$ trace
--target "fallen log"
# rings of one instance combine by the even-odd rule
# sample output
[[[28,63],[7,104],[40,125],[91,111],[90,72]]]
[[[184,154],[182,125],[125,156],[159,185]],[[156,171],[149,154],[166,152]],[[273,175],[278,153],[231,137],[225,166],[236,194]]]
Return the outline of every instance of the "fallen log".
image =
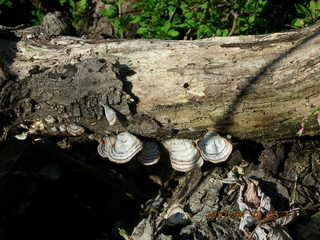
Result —
[[[76,123],[85,127],[87,132],[102,134],[106,131],[121,131],[126,129],[141,136],[161,138],[176,136],[196,138],[208,129],[235,136],[242,139],[272,139],[294,137],[299,129],[301,121],[306,123],[303,135],[319,135],[319,127],[315,115],[320,107],[320,38],[319,34],[320,22],[310,27],[286,32],[253,36],[213,37],[209,39],[189,41],[137,40],[112,40],[98,41],[64,36],[51,38],[44,40],[25,31],[17,31],[18,39],[3,37],[0,42],[2,71],[0,89],[1,124],[10,126],[46,118],[49,114],[57,121],[46,128],[46,134],[55,134],[61,124]],[[108,126],[101,104],[107,104],[117,111],[119,122],[114,126]]]

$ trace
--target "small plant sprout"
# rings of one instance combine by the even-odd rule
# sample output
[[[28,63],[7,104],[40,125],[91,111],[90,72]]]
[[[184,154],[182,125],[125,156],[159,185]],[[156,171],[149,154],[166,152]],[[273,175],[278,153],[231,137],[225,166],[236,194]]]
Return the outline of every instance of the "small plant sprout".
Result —
[[[118,229],[119,234],[123,239],[128,240],[130,240],[130,238],[127,233],[125,229],[119,228]]]

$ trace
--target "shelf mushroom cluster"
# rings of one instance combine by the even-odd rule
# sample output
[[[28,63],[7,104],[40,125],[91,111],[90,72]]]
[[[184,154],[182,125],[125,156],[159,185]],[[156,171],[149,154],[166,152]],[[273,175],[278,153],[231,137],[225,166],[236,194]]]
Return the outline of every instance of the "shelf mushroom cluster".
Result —
[[[163,142],[164,147],[168,150],[172,167],[177,171],[188,172],[197,166],[202,167],[204,160],[216,163],[226,161],[232,151],[232,145],[228,140],[213,132],[208,132],[203,138],[195,142],[189,139],[179,139],[175,138],[167,140]],[[147,166],[155,164],[159,161],[160,155],[159,144],[155,141],[147,141],[143,142],[131,133],[127,132],[123,132],[115,136],[105,136],[100,142],[97,149],[100,156],[106,158],[115,163],[125,163],[131,160],[134,156],[138,154],[137,158],[139,162]]]
[[[188,139],[173,139],[167,140],[163,143],[169,153],[172,167],[178,171],[186,172],[191,170],[197,166],[202,167],[204,160],[209,161],[213,163],[219,163],[227,160],[232,151],[232,144],[228,140],[213,132],[208,132],[203,138],[194,142]]]
[[[219,163],[227,160],[232,151],[232,145],[228,140],[213,132],[208,132],[202,139],[196,142],[197,149],[198,149],[201,155],[204,160],[209,161],[213,163]]]
[[[108,136],[104,137],[102,141],[99,145],[98,148],[98,152],[102,157],[107,158],[111,161],[117,163],[122,164],[120,163],[125,163],[131,160],[137,153],[141,151],[143,147],[142,143],[137,137],[133,135],[128,132],[122,132],[115,137],[113,136]]]
[[[197,166],[201,167],[203,164],[203,160],[200,155],[192,140],[186,139],[177,139],[173,138],[175,139],[170,139],[163,142],[163,144],[168,151],[169,153],[171,164],[174,169],[178,171],[185,172],[192,170],[195,166]]]
[[[154,141],[144,142],[144,143],[131,133],[127,132],[123,132],[115,136],[105,136],[100,142],[98,146],[97,150],[100,156],[104,158],[108,158],[112,162],[120,164],[129,162],[135,155],[139,153],[138,157],[138,161],[145,165],[151,165],[155,164],[159,161],[160,157],[160,153],[158,144]]]

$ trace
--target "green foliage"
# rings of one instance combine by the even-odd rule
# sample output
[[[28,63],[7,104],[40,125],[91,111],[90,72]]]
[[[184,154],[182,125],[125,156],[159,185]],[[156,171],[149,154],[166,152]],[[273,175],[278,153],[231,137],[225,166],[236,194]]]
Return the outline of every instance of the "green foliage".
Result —
[[[268,1],[266,0],[234,0],[230,1],[216,0],[206,1],[208,0],[138,0],[133,7],[140,10],[140,14],[130,16],[130,23],[138,25],[138,28],[136,33],[139,37],[146,38],[171,39],[193,39],[206,38],[214,36],[226,36],[232,34],[246,34],[254,32],[257,25],[265,24],[266,20],[260,17]],[[111,20],[118,31],[120,30],[122,36],[129,19],[125,21],[119,21],[122,17],[117,16],[117,7],[122,1],[107,1],[113,6],[101,12]],[[126,25],[121,25],[122,22]]]
[[[0,4],[1,12],[0,16],[1,18],[1,25],[10,26],[16,26],[22,24],[25,26],[32,26],[41,23],[43,15],[40,10],[35,9],[30,3],[27,3],[22,1],[4,0],[0,0]]]
[[[13,7],[13,2],[9,0],[0,0],[0,6],[5,6],[11,8]]]
[[[6,14],[10,16],[11,15],[7,13],[9,9],[13,9],[13,5],[16,9],[15,11],[17,18],[10,20],[6,16],[6,22],[12,22],[13,25],[22,23],[26,26],[38,25],[42,23],[42,20],[45,14],[44,9],[38,9],[28,1],[0,0],[0,7],[4,7],[2,14]],[[64,8],[64,11],[68,13],[71,18],[73,26],[78,30],[85,22],[86,16],[88,13],[90,0],[41,0],[40,2],[45,4],[51,1],[54,6],[60,6]]]
[[[71,16],[72,22],[76,29],[79,29],[84,23],[84,16],[85,16],[88,9],[89,9],[89,5],[88,0],[59,0],[60,5],[66,7]]]
[[[306,6],[302,4],[296,3],[295,6],[297,12],[299,16],[299,17],[294,19],[291,24],[294,28],[298,28],[305,27],[311,24],[317,20],[319,17],[320,19],[320,0],[311,0],[308,5],[309,6]]]
[[[320,212],[318,212],[314,213],[311,217],[312,218],[319,218],[320,220]]]
[[[320,114],[320,107],[316,107],[311,113],[311,115],[315,115]]]
[[[100,12],[110,20],[119,38],[124,38],[135,29],[136,38],[179,39],[198,39],[216,36],[222,36],[256,34],[261,34],[284,30],[287,28],[296,28],[305,27],[313,23],[320,18],[320,0],[284,0],[280,1],[266,0],[136,0],[133,4],[135,11],[129,15],[121,13],[121,8],[125,0],[102,0],[106,5],[105,9]],[[9,25],[17,25],[23,23],[27,26],[40,24],[44,15],[43,10],[37,9],[27,1],[0,0],[0,7],[3,7],[0,19]],[[73,26],[79,30],[84,24],[87,18],[92,0],[40,0],[44,2],[52,1],[63,7],[65,12],[68,12],[72,20]],[[18,17],[11,20],[8,18],[14,10]],[[20,7],[23,11],[18,10]]]
[[[245,3],[243,8],[239,7],[238,9],[239,15],[239,23],[237,24],[237,28],[235,31],[236,34],[254,34],[259,33],[254,29],[256,29],[267,24],[267,19],[261,16],[264,11],[266,6],[268,2],[268,0],[260,0],[256,1],[252,0],[249,0]]]
[[[124,0],[104,1],[108,6],[102,12],[112,23],[116,30],[119,37],[123,37],[128,29],[128,23],[137,25],[136,37],[145,38],[170,39],[197,39],[218,36],[255,34],[267,33],[278,30],[277,22],[277,18],[271,20],[270,16],[275,15],[280,18],[283,28],[288,25],[288,19],[290,19],[292,27],[301,27],[313,23],[319,16],[319,0],[310,0],[308,9],[297,2],[294,6],[292,1],[287,1],[289,5],[277,12],[281,5],[277,2],[269,0],[165,0],[137,0],[133,7],[137,9],[137,14],[129,16],[121,16],[119,9]]]
[[[101,11],[101,14],[105,16],[112,22],[113,26],[116,30],[116,33],[119,38],[123,38],[128,29],[127,27],[130,22],[131,18],[131,16],[127,15],[121,15],[120,10],[121,4],[123,4],[124,0],[120,0],[108,1],[105,0],[104,3],[108,5],[106,8]]]
[[[130,239],[125,229],[119,228],[118,229],[119,234],[123,239],[127,240],[131,240]]]
[[[45,14],[43,13],[44,12],[38,9],[34,9],[36,10],[32,10],[31,13],[32,17],[31,22],[32,25],[40,25],[42,22],[43,18]]]

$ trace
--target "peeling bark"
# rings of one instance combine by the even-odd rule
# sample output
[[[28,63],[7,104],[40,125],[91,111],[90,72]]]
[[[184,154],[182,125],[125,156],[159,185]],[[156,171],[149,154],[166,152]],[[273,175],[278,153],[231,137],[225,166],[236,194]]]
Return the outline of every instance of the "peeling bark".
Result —
[[[49,114],[57,117],[71,113],[68,119],[58,122],[77,122],[87,128],[89,132],[102,133],[106,128],[110,131],[119,131],[127,129],[141,136],[164,138],[176,135],[180,137],[197,137],[208,129],[230,134],[243,139],[268,139],[294,137],[300,126],[300,122],[305,121],[305,135],[314,135],[320,133],[316,118],[311,113],[320,107],[320,39],[319,35],[320,23],[308,28],[286,32],[253,36],[219,37],[194,41],[128,40],[111,40],[101,41],[87,40],[70,37],[57,37],[50,40],[40,40],[34,37],[27,38],[28,31],[24,30],[15,33],[21,37],[19,41],[1,39],[2,64],[9,75],[6,81],[1,80],[0,106],[3,114],[9,114],[11,109],[15,123],[44,117]],[[113,128],[108,125],[99,102],[107,100],[108,104],[117,110],[121,120],[119,125]]]

